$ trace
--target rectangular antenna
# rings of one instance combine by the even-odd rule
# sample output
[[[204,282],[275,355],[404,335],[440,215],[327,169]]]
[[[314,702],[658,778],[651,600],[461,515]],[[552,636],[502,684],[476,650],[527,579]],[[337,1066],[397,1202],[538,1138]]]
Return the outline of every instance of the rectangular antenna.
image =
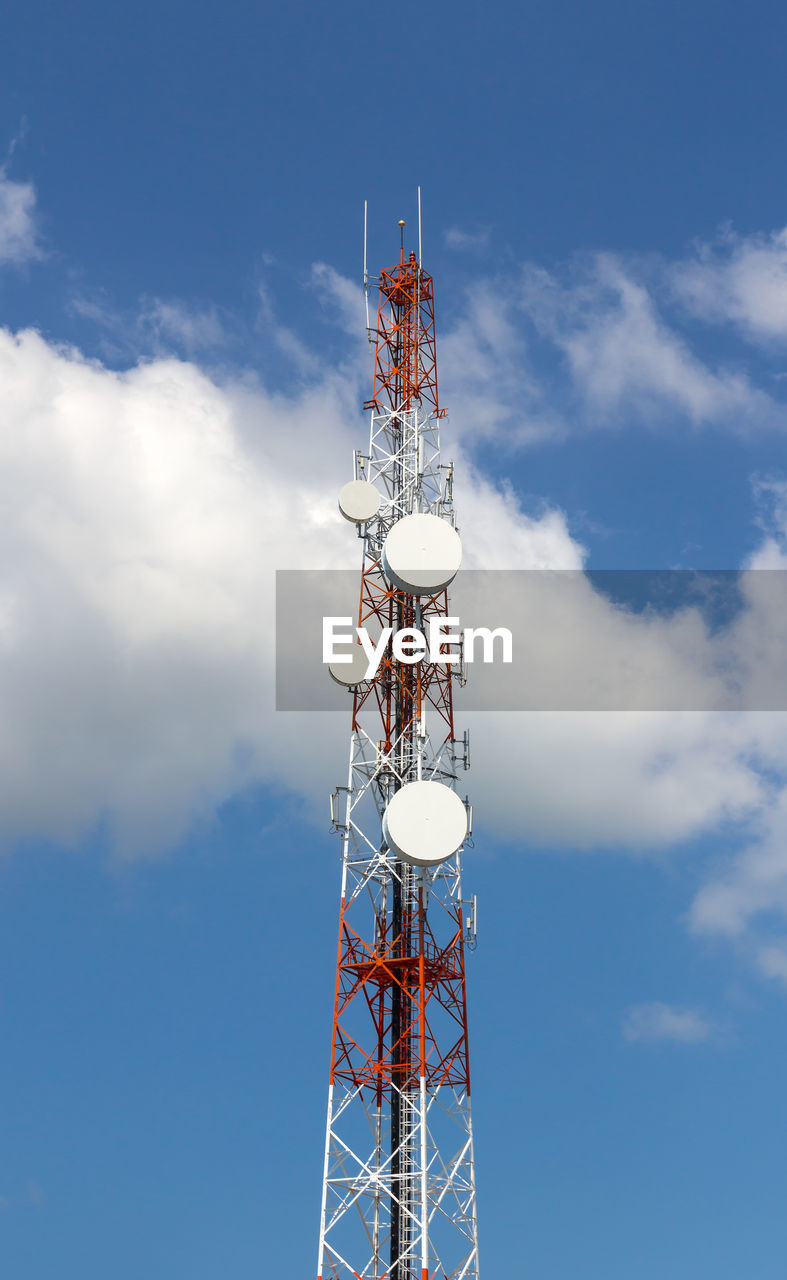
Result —
[[[421,189],[419,184],[418,189],[418,237],[419,251],[418,256],[419,268],[422,267],[422,248],[421,225]]]

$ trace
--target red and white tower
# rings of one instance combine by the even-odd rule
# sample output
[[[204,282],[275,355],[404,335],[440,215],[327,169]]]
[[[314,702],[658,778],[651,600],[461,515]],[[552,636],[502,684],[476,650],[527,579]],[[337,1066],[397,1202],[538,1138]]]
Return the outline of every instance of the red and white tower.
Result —
[[[462,898],[462,852],[471,840],[471,808],[457,793],[459,769],[469,767],[469,736],[456,740],[452,689],[461,676],[461,654],[441,636],[449,616],[448,586],[458,568],[461,552],[452,502],[453,465],[440,462],[439,424],[445,413],[438,401],[433,280],[414,253],[404,254],[403,230],[399,262],[380,273],[376,326],[370,328],[375,354],[368,452],[355,453],[355,476],[340,494],[341,513],[356,524],[363,545],[358,622],[375,641],[385,628],[412,628],[435,637],[435,647],[420,658],[417,643],[388,645],[375,677],[365,680],[366,663],[356,646],[353,661],[332,667],[332,675],[353,691],[349,781],[332,796],[333,821],[341,836],[342,883],[318,1263],[319,1280],[479,1280],[464,955],[475,939],[475,908]]]

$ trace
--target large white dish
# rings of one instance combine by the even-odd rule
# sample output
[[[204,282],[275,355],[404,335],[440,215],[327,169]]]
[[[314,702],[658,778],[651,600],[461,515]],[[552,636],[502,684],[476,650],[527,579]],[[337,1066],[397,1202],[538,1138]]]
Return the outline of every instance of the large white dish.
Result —
[[[361,524],[373,519],[379,510],[381,503],[381,497],[377,489],[369,482],[362,480],[353,480],[344,485],[339,494],[338,503],[340,512],[345,519],[352,523]]]
[[[459,849],[467,835],[467,812],[464,804],[453,790],[441,783],[430,781],[419,781],[406,784],[393,796],[385,811],[382,821],[383,834],[388,846],[408,863],[421,867],[438,866]]]
[[[400,589],[414,595],[432,594],[449,586],[459,569],[462,556],[461,540],[452,525],[440,517],[425,513],[417,513],[404,517],[393,525],[386,536],[382,552],[382,565],[387,580]]]
[[[366,677],[366,672],[368,668],[368,659],[362,648],[358,645],[352,645],[351,652],[351,661],[344,663],[333,661],[328,664],[329,674],[337,683],[346,687],[354,687],[361,683]]]

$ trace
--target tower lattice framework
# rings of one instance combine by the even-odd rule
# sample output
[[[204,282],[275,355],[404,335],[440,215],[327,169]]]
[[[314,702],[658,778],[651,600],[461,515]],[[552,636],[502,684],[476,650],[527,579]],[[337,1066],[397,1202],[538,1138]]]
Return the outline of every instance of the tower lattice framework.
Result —
[[[452,688],[461,675],[460,664],[396,662],[389,647],[375,676],[354,690],[348,781],[332,798],[335,825],[341,836],[342,882],[317,1280],[479,1280],[465,968],[466,948],[474,943],[474,910],[462,897],[462,848],[441,865],[427,869],[409,865],[386,846],[380,820],[393,795],[407,782],[432,779],[457,789],[459,769],[469,767],[469,737],[455,738]],[[435,514],[455,525],[452,492],[453,466],[441,464],[439,426],[444,414],[438,400],[433,283],[414,254],[402,251],[397,265],[379,275],[374,372],[368,453],[356,452],[354,477],[372,482],[383,498],[378,515],[359,529],[363,544],[358,622],[376,640],[384,626],[427,628],[429,619],[449,617],[448,591],[414,598],[387,582],[381,564],[382,543],[393,523],[416,512]]]

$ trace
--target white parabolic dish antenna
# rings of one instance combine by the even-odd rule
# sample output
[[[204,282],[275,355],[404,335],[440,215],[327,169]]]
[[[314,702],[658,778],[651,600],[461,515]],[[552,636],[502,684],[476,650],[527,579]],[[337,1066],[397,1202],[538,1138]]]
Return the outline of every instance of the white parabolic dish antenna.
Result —
[[[375,486],[365,480],[353,480],[344,485],[339,494],[338,503],[340,512],[344,518],[352,523],[359,524],[372,520],[377,513],[381,504],[381,497]]]
[[[389,847],[410,864],[423,867],[436,866],[450,857],[459,849],[467,835],[467,812],[464,804],[454,791],[442,783],[431,781],[418,781],[406,784],[393,796],[385,811],[382,821],[383,835]]]
[[[362,648],[358,645],[352,645],[350,651],[351,658],[350,662],[338,662],[334,660],[328,664],[329,674],[337,683],[345,687],[355,687],[365,679],[368,666],[368,659]]]
[[[382,553],[382,566],[387,579],[402,590],[414,595],[431,594],[448,586],[459,570],[462,556],[461,540],[452,525],[440,517],[425,513],[416,513],[404,517],[394,524],[387,534]]]

